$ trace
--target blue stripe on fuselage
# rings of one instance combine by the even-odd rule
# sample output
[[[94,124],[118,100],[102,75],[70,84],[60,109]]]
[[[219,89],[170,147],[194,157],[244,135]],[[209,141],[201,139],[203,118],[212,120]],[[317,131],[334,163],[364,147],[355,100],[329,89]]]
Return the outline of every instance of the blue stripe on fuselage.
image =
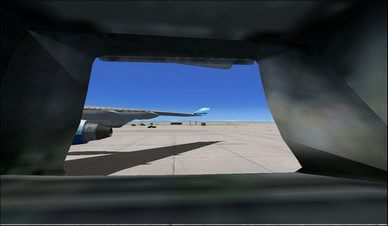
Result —
[[[81,120],[76,132],[76,134],[73,139],[72,144],[73,145],[82,144],[86,143],[85,142],[82,135],[83,128],[86,121],[87,120]]]
[[[72,145],[82,144],[86,143],[85,142],[82,135],[75,135],[74,139],[73,137]]]

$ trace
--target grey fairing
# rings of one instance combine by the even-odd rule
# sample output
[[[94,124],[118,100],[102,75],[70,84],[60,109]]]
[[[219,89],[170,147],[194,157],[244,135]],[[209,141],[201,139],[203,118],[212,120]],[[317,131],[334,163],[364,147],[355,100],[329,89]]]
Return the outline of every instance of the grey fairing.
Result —
[[[354,15],[343,24],[307,48],[295,48],[274,56],[263,58],[259,62],[262,79],[269,106],[279,129],[284,139],[302,165],[300,172],[344,177],[381,180],[386,180],[387,172],[387,128],[386,124],[387,104],[387,72],[386,7],[377,7],[368,8]]]
[[[70,46],[39,35],[31,31],[26,31],[22,39],[17,45],[1,83],[1,174],[62,174],[64,160],[80,121],[88,85],[91,66],[94,58],[89,55]]]

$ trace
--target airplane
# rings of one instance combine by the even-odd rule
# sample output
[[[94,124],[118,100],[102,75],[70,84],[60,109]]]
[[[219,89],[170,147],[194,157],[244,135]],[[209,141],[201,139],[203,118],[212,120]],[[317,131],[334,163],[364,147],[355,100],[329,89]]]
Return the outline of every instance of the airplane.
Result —
[[[206,107],[202,108],[198,110],[193,113],[186,113],[168,112],[149,110],[142,110],[122,108],[105,107],[85,106],[83,112],[81,120],[75,136],[72,142],[72,145],[83,144],[90,142],[88,141],[98,140],[110,137],[113,132],[112,128],[117,128],[121,127],[131,121],[137,119],[148,119],[155,118],[159,116],[174,116],[185,117],[204,116],[209,112],[210,108]]]

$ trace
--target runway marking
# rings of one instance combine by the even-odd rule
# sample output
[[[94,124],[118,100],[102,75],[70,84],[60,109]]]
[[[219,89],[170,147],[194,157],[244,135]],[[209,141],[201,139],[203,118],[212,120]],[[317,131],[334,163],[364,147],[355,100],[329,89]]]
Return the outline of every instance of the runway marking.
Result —
[[[271,170],[266,167],[263,166],[249,159],[242,155],[240,155],[240,154],[233,151],[226,147],[222,146],[219,146],[233,153],[246,160],[258,166],[260,166],[260,167],[265,169],[272,173],[275,172]]]
[[[172,175],[175,175],[175,161],[176,159],[175,158],[177,157],[173,156],[173,162],[172,171]]]

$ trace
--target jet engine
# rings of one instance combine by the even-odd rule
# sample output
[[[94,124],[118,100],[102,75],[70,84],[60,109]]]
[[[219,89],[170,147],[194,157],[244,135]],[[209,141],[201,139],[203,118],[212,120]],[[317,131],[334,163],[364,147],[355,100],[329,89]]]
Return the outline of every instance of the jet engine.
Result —
[[[73,140],[72,145],[89,143],[88,142],[90,141],[103,139],[111,136],[113,131],[111,127],[104,126],[90,121],[85,120],[81,120],[75,136]]]

